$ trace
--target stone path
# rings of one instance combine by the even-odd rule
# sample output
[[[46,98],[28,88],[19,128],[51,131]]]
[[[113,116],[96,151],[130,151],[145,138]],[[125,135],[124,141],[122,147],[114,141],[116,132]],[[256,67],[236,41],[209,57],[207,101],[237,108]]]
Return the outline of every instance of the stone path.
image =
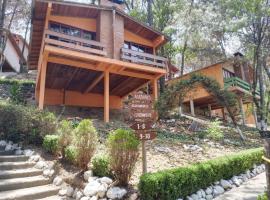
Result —
[[[217,200],[257,200],[258,195],[262,194],[265,191],[266,183],[265,173],[263,173],[251,179],[247,182],[240,186],[241,187],[234,188],[231,190],[216,198],[214,199]]]

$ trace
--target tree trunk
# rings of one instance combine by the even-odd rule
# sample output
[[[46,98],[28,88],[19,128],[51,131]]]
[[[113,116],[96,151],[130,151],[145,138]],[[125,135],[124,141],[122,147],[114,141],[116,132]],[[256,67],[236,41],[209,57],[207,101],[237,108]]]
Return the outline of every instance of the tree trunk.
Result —
[[[27,63],[23,63],[24,59],[24,54],[26,43],[26,39],[29,28],[31,18],[30,17],[27,21],[27,24],[24,37],[24,41],[21,53],[22,58],[21,56],[20,61],[20,72],[25,72],[23,71],[27,72],[28,70],[29,69],[24,69],[24,68],[23,66]]]
[[[153,17],[152,2],[154,0],[147,0],[147,21],[149,25],[149,26],[153,26]]]
[[[181,63],[181,75],[185,74],[184,73],[185,59],[185,54],[187,47],[187,39],[188,41],[187,37],[186,37],[184,45],[182,52]]]

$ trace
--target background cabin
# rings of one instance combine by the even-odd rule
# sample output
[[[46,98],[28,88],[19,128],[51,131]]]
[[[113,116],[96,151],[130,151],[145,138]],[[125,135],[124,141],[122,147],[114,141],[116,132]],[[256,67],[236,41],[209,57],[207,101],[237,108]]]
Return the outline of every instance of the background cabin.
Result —
[[[158,87],[157,84],[158,79],[166,74],[167,70],[167,59],[163,57],[157,56],[158,49],[167,42],[166,37],[161,33],[137,21],[126,14],[123,9],[123,4],[119,1],[100,0],[100,5],[90,5],[68,2],[35,0],[33,8],[32,30],[31,34],[29,63],[30,69],[38,69],[36,89],[36,98],[40,109],[43,109],[44,105],[62,105],[96,107],[104,107],[104,121],[109,122],[109,109],[120,109],[122,106],[122,101],[124,97],[149,83],[152,85],[153,98],[157,98]]]
[[[192,73],[199,73],[206,76],[214,78],[220,85],[223,89],[227,89],[237,94],[237,98],[239,103],[241,113],[242,123],[245,124],[256,125],[256,114],[253,109],[253,99],[251,91],[251,87],[253,82],[253,69],[247,60],[246,61],[241,53],[236,53],[234,58],[212,65],[206,67],[189,73],[182,76],[178,78],[168,81],[168,84],[181,80],[189,78]],[[219,118],[223,120],[230,121],[229,116],[225,108],[210,94],[202,86],[198,85],[191,91],[187,94],[184,100],[182,108],[182,112],[189,113],[193,116],[214,117]],[[256,91],[258,95],[258,99],[260,94]]]

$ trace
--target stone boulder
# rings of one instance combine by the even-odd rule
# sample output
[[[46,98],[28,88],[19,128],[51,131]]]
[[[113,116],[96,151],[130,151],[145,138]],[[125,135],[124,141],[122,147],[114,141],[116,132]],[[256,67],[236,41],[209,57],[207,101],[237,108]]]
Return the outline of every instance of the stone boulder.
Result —
[[[123,188],[115,187],[110,188],[107,192],[107,197],[110,199],[121,199],[127,194],[127,190]]]

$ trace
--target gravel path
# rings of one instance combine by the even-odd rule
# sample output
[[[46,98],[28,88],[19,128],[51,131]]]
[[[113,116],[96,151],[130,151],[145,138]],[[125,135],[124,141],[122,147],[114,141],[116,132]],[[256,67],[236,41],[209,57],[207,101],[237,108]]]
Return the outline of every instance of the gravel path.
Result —
[[[241,187],[234,188],[231,190],[216,198],[214,199],[217,200],[257,200],[258,195],[262,194],[265,191],[266,183],[265,173],[263,173],[251,179],[247,182],[240,186]]]

